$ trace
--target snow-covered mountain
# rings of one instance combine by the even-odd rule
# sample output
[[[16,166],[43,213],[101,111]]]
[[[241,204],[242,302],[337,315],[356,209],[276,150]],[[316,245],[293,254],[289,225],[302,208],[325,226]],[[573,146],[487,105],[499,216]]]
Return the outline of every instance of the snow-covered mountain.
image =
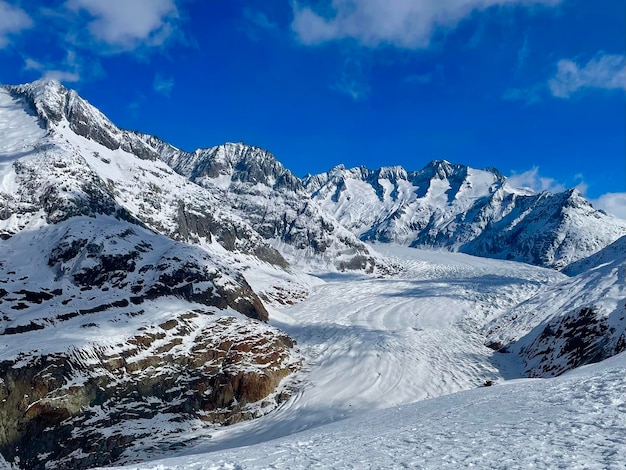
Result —
[[[0,88],[0,454],[19,468],[81,468],[166,455],[194,440],[212,451],[262,442],[379,408],[393,407],[526,375],[548,377],[616,354],[626,348],[626,223],[594,210],[577,191],[538,194],[512,186],[495,169],[479,170],[438,160],[417,173],[394,166],[378,170],[334,168],[330,173],[298,179],[267,151],[238,143],[186,152],[150,135],[120,129],[81,97],[52,80],[25,85]],[[464,254],[412,249],[406,246],[444,248],[502,260],[478,258]]]
[[[262,149],[239,143],[231,143],[212,148],[196,150],[192,153],[184,152],[167,145],[161,145],[160,157],[177,172],[210,191],[225,205],[231,208],[269,242],[280,250],[291,262],[308,268],[327,269],[330,265],[340,270],[363,270],[367,272],[387,272],[393,269],[379,257],[370,248],[323,210],[316,201],[312,200],[299,178],[288,170],[270,153]],[[151,144],[155,139],[148,139]]]
[[[534,377],[551,377],[588,363],[600,361],[626,350],[626,235],[589,258],[566,267],[565,271],[576,272],[584,265],[589,268],[574,277],[548,287],[495,320],[486,328],[489,345],[495,349],[521,356],[524,362],[524,374]]]
[[[399,166],[370,170],[364,167],[349,169],[339,166],[326,173],[305,177],[304,184],[314,200],[363,240],[400,243],[412,246],[442,247],[479,256],[516,260],[547,267],[560,268],[594,253],[626,233],[626,221],[612,217],[594,209],[575,189],[553,195],[547,192],[536,194],[527,189],[513,187],[496,169],[479,170],[445,161],[433,161],[420,171],[409,172]]]
[[[267,413],[279,403],[281,380],[297,369],[300,360],[289,337],[267,325],[267,306],[275,302],[288,303],[307,295],[307,278],[292,271],[283,257],[241,218],[222,206],[212,193],[176,174],[135,134],[120,130],[75,93],[50,80],[22,86],[0,88],[0,334],[4,338],[0,371],[0,394],[6,406],[0,407],[0,452],[11,460],[18,456],[23,466],[36,469],[53,464],[58,468],[78,468],[107,463],[163,423],[177,423],[172,429],[197,426],[199,422],[231,422]]]

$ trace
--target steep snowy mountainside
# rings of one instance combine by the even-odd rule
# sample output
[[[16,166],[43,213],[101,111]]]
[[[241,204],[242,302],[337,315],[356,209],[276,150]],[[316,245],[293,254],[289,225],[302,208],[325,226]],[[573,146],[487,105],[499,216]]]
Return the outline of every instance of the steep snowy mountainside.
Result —
[[[492,348],[520,355],[524,359],[525,374],[534,377],[550,377],[591,362],[596,362],[619,353],[626,349],[626,252],[624,243],[626,236],[592,256],[586,263],[578,262],[576,266],[587,264],[592,267],[574,277],[548,287],[491,323],[486,329],[488,344]]]
[[[164,236],[153,233],[139,226],[107,216],[86,217],[80,216],[34,230],[25,230],[5,240],[0,240],[1,306],[6,313],[2,323],[5,329],[16,330],[41,327],[79,311],[100,311],[115,303],[139,305],[145,301],[164,296],[176,296],[192,302],[223,308],[229,307],[253,318],[267,320],[267,311],[241,274],[227,263],[231,260],[226,256],[218,257],[200,248],[176,242]],[[57,293],[45,294],[53,290]]]
[[[617,260],[623,259],[626,255],[626,236],[623,236],[610,245],[589,257],[573,263],[562,269],[562,272],[570,276],[574,276],[586,271],[608,264],[613,263]]]
[[[198,150],[192,153],[181,152],[169,146],[162,147],[161,158],[176,171],[215,194],[226,205],[231,207],[259,233],[279,249],[291,262],[313,268],[326,269],[330,266],[340,270],[387,271],[392,268],[380,257],[333,218],[324,212],[315,201],[311,201],[300,180],[288,170],[270,153],[257,147],[230,143],[213,148]]]
[[[521,261],[548,267],[561,268],[570,263],[590,255],[626,234],[626,222],[597,211],[575,190],[554,194],[548,193],[534,194],[528,189],[512,187],[496,169],[478,170],[462,165],[455,165],[443,160],[432,162],[418,172],[408,172],[400,167],[388,167],[372,170],[363,167],[350,169],[340,166],[324,174],[306,177],[303,182],[313,200],[319,201],[324,209],[333,215],[347,228],[364,240],[399,243],[414,246],[442,247],[480,256]]]
[[[299,360],[289,337],[263,323],[268,318],[266,304],[294,302],[307,294],[309,280],[291,270],[284,258],[253,229],[206,190],[177,174],[163,162],[137,150],[143,143],[139,135],[117,130],[105,117],[75,94],[53,81],[42,81],[27,85],[0,87],[0,318],[0,399],[9,405],[0,407],[0,453],[12,461],[18,458],[28,468],[80,468],[109,463],[128,447],[137,445],[163,423],[176,423],[177,429],[201,426],[201,422],[227,423],[259,416],[274,409],[283,398],[281,381],[297,369]]]
[[[28,84],[15,86],[5,87],[13,97],[26,100],[40,118],[45,126],[52,131],[60,126],[66,125],[76,134],[98,143],[110,150],[115,150],[119,149],[145,159],[157,160],[157,153],[154,148],[148,146],[140,136],[133,132],[122,130],[117,127],[101,112],[79,96],[76,91],[67,89],[55,81],[42,79]]]
[[[0,229],[9,235],[25,227],[35,219],[43,218],[49,223],[54,223],[75,215],[113,214],[133,220],[177,240],[204,244],[206,249],[225,250],[259,258],[273,265],[284,268],[288,265],[278,252],[272,248],[248,225],[221,205],[212,194],[175,173],[160,160],[143,160],[121,148],[112,150],[94,140],[76,134],[66,116],[68,106],[65,101],[69,95],[97,121],[105,119],[98,111],[54,81],[45,81],[1,90],[4,102],[11,102],[16,106],[32,103],[40,113],[38,120],[49,128],[48,134],[37,142],[34,150],[24,155],[7,152],[2,179],[13,184],[12,190],[2,194],[5,220],[0,225]],[[41,127],[32,120],[30,134]],[[120,131],[121,135],[127,136],[128,132]],[[56,121],[51,120],[47,115],[52,115]]]
[[[222,257],[195,246],[184,244],[112,216],[76,217],[58,223],[20,232],[0,242],[0,395],[7,406],[0,407],[0,453],[11,460],[18,456],[24,468],[42,469],[54,463],[55,468],[79,469],[112,462],[128,447],[142,447],[142,440],[156,430],[173,435],[209,423],[230,423],[263,415],[275,408],[284,397],[281,380],[295,372],[300,361],[291,339],[276,329],[242,315],[267,320],[266,309],[225,251]]]

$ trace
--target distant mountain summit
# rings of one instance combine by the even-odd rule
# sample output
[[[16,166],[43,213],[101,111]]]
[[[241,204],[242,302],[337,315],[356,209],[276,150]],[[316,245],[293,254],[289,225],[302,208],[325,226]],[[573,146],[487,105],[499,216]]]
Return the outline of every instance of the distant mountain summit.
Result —
[[[288,170],[270,153],[262,149],[240,143],[228,143],[224,145],[188,153],[169,146],[161,147],[160,158],[180,174],[211,192],[219,200],[252,226],[262,237],[279,250],[290,262],[305,266],[309,269],[326,269],[330,266],[340,270],[363,270],[367,272],[387,272],[394,269],[370,248],[323,210],[317,202],[311,199],[301,180]]]
[[[494,169],[479,170],[439,160],[430,163],[420,171],[410,172],[396,166],[371,170],[364,167],[349,169],[339,166],[326,173],[306,176],[303,183],[313,199],[362,240],[399,243],[416,247],[422,246],[444,248],[480,256],[514,260],[558,269],[594,253],[626,233],[626,221],[612,217],[594,209],[576,189],[556,194],[545,192],[537,194],[527,189],[513,187],[501,173]]]

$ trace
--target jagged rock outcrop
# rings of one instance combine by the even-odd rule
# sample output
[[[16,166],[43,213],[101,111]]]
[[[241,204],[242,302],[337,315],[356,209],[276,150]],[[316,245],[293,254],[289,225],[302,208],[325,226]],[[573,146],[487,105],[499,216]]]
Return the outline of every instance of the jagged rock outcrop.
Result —
[[[160,305],[154,304],[129,310],[117,309],[117,314],[103,321],[102,317],[85,318],[64,327],[89,339],[83,344],[41,352],[36,341],[43,334],[38,331],[22,334],[22,342],[33,341],[31,350],[24,346],[14,359],[0,361],[0,452],[9,462],[18,459],[21,467],[35,470],[47,468],[76,469],[108,464],[125,455],[132,456],[133,446],[140,447],[141,438],[150,437],[166,446],[172,436],[199,423],[227,424],[260,416],[274,408],[287,395],[279,387],[281,380],[298,368],[298,359],[291,350],[293,345],[290,339],[273,328],[234,316],[225,316],[214,310],[175,311],[165,317],[159,315]],[[116,325],[125,318],[132,323],[123,327]]]

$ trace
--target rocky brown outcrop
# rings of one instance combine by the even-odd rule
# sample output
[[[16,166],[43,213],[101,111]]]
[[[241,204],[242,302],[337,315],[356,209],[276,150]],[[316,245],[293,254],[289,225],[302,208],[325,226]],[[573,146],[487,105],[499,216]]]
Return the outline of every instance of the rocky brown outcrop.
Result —
[[[284,396],[277,393],[281,380],[299,367],[298,359],[294,354],[292,341],[277,330],[254,321],[231,316],[216,316],[212,310],[182,311],[159,323],[151,322],[129,333],[123,340],[94,342],[50,354],[24,353],[13,360],[0,362],[0,452],[9,462],[18,459],[22,468],[43,469],[47,464],[59,469],[79,469],[113,462],[140,440],[155,434],[163,438],[195,421],[217,424],[229,424],[256,417],[273,409]],[[103,328],[103,323],[84,323],[83,328]]]

